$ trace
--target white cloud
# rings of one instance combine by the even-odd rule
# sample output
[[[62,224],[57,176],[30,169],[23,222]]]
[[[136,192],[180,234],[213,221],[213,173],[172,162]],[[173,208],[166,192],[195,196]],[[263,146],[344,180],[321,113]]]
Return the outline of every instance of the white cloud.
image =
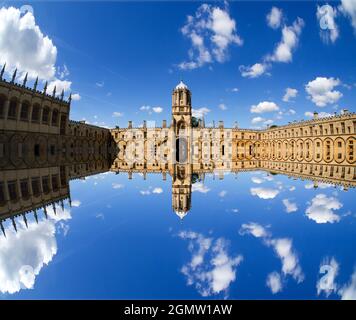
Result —
[[[341,3],[340,8],[341,12],[349,18],[354,29],[356,32],[356,1],[354,0],[341,0]]]
[[[201,107],[203,108],[195,109],[193,107],[192,112],[192,116],[196,117],[197,118],[201,118],[206,115],[206,114],[210,112],[210,109],[209,109],[205,107]]]
[[[282,10],[276,7],[272,7],[271,11],[269,13],[266,17],[267,23],[272,29],[278,29],[281,25],[281,23],[283,16]]]
[[[266,61],[280,62],[287,63],[292,61],[292,54],[293,50],[297,47],[302,29],[304,25],[304,21],[300,18],[297,19],[292,26],[287,26],[285,25],[282,29],[282,38],[280,42],[277,46],[273,54],[266,57]]]
[[[273,246],[276,253],[281,260],[282,266],[282,272],[286,275],[291,275],[298,283],[303,281],[304,277],[297,256],[293,250],[292,245],[292,240],[287,238],[279,238],[277,239],[272,239],[267,241],[268,244]]]
[[[292,202],[288,199],[283,199],[282,201],[285,207],[286,212],[289,213],[296,212],[298,209],[297,204]]]
[[[119,183],[112,183],[112,188],[115,189],[120,189],[124,188],[124,185]]]
[[[260,184],[264,182],[264,180],[258,177],[252,177],[251,180],[253,183]]]
[[[263,123],[261,124],[267,125],[272,124],[274,121],[270,119],[266,119],[261,117],[254,117],[251,121],[252,124],[258,124]]]
[[[140,107],[141,112],[142,111],[146,111],[150,110],[151,107],[146,105],[144,105]]]
[[[239,88],[235,88],[237,87],[231,89],[231,91],[235,93],[239,92]]]
[[[356,300],[356,271],[354,271],[354,273],[352,275],[351,280],[348,284],[343,286],[339,291],[340,296],[341,294],[341,299],[344,300]]]
[[[42,221],[37,224],[29,221],[27,230],[23,225],[19,226],[17,234],[11,230],[7,230],[7,238],[0,238],[0,292],[12,294],[18,292],[22,289],[33,289],[36,277],[40,272],[44,265],[48,265],[52,260],[57,251],[57,245],[55,237],[55,227],[53,221],[48,220]]]
[[[56,87],[56,95],[60,95],[63,89],[65,93],[66,92],[70,91],[72,82],[65,80],[61,80],[58,79],[51,81],[48,85],[47,89],[47,93],[51,95],[55,87]]]
[[[250,234],[257,238],[265,238],[269,236],[269,234],[265,228],[257,223],[252,222],[247,224],[242,224],[240,231],[239,230],[240,235]]]
[[[270,289],[273,294],[275,294],[283,290],[281,275],[277,272],[271,272],[267,277],[266,284]]]
[[[153,112],[157,113],[161,113],[163,110],[163,108],[161,107],[154,107],[152,108]]]
[[[306,214],[309,219],[313,220],[317,223],[332,223],[340,221],[340,216],[334,213],[334,209],[335,210],[341,209],[342,205],[337,198],[333,197],[328,197],[324,194],[318,194],[311,200],[311,204],[306,208]]]
[[[188,53],[190,59],[179,64],[179,68],[184,69],[194,69],[215,61],[222,63],[228,58],[228,47],[233,44],[242,45],[242,39],[236,34],[236,24],[235,20],[231,18],[227,8],[223,9],[207,4],[203,4],[198,9],[194,16],[188,15],[186,24],[181,29],[182,34],[191,41],[192,46]]]
[[[73,93],[75,94],[71,94],[73,95],[71,96],[73,101],[77,101],[81,100],[81,97],[79,93]]]
[[[318,117],[322,118],[324,117],[328,117],[332,116],[332,114],[325,112],[319,112],[318,115]],[[315,117],[314,116],[313,112],[308,111],[304,113],[305,116],[311,118]]]
[[[250,190],[251,194],[257,196],[262,199],[272,199],[276,197],[279,193],[279,190],[275,189],[267,188],[251,188]]]
[[[57,55],[57,49],[54,45],[51,39],[44,35],[36,23],[35,18],[31,12],[22,15],[19,9],[12,7],[6,8],[4,7],[0,9],[0,53],[1,65],[6,61],[9,70],[16,68],[21,72],[28,72],[31,78],[37,77],[48,80],[52,79],[55,75],[56,70],[55,66]]]
[[[142,195],[150,195],[151,194],[150,190],[141,190],[140,193]]]
[[[152,193],[156,194],[160,194],[163,193],[163,189],[159,187],[157,187],[153,189]]]
[[[319,107],[323,107],[327,105],[327,104],[331,104],[335,103],[343,96],[341,92],[333,89],[341,84],[339,79],[330,78],[322,77],[318,77],[313,80],[309,82],[305,87],[305,89],[308,94],[308,98]]]
[[[215,294],[224,293],[226,298],[230,284],[236,280],[236,267],[242,262],[243,257],[240,255],[234,257],[229,255],[227,251],[228,247],[228,244],[224,238],[215,239],[205,237],[201,234],[193,232],[182,231],[178,236],[183,239],[189,240],[189,244],[188,248],[192,255],[190,262],[189,262],[182,267],[181,272],[186,276],[188,285],[194,285],[198,292],[203,296],[211,296]]]
[[[243,224],[239,232],[242,235],[249,234],[257,238],[262,238],[265,245],[273,248],[277,255],[280,259],[282,264],[282,272],[284,276],[291,275],[298,283],[304,281],[304,276],[301,268],[299,264],[299,260],[297,255],[294,251],[292,245],[292,240],[288,238],[272,238],[272,235],[262,226],[256,223],[252,223],[247,224]],[[276,283],[272,283],[276,286],[277,287]],[[280,285],[280,291],[282,288]]]
[[[116,111],[114,112],[113,112],[112,116],[115,117],[122,117],[123,115],[123,113],[121,112]]]
[[[58,75],[60,79],[63,79],[69,76],[70,74],[68,67],[64,64],[62,68],[58,67],[57,70]]]
[[[222,103],[218,105],[219,109],[223,111],[227,110],[227,106],[224,104]]]
[[[293,88],[286,88],[285,93],[285,95],[283,97],[283,101],[285,102],[289,102],[291,98],[295,98],[297,96],[298,92],[298,90]]]
[[[333,43],[338,39],[339,33],[338,27],[335,21],[335,19],[337,15],[337,8],[334,9],[332,6],[328,5],[323,5],[321,6],[317,6],[317,8],[316,15],[319,23],[320,29],[320,36],[322,40],[326,43],[332,42]]]
[[[81,205],[81,201],[76,199],[74,201],[73,199],[71,203],[72,207],[79,207]]]
[[[218,196],[219,194],[219,198],[220,196],[222,198],[226,196],[227,192],[226,190],[221,190],[223,191],[219,192]]]
[[[210,191],[211,190],[207,187],[201,182],[197,182],[192,185],[192,192],[195,192],[206,193]]]
[[[251,66],[247,66],[241,65],[239,68],[240,73],[241,71],[241,75],[242,77],[253,78],[257,78],[265,73],[266,73],[267,69],[268,69],[268,65],[263,63],[257,63]]]
[[[335,278],[337,277],[339,269],[339,265],[335,259],[336,258],[326,258],[322,263],[319,270],[319,273],[324,275],[318,280],[316,287],[317,287],[317,294],[319,295],[324,291],[326,296],[328,297],[331,293],[336,292],[337,288],[337,286],[335,282]]]
[[[96,86],[100,88],[104,87],[104,82],[98,82],[97,81]]]
[[[252,105],[250,109],[250,112],[253,113],[261,113],[277,111],[279,110],[279,106],[276,103],[268,101],[264,101],[262,102],[261,102],[256,105]]]

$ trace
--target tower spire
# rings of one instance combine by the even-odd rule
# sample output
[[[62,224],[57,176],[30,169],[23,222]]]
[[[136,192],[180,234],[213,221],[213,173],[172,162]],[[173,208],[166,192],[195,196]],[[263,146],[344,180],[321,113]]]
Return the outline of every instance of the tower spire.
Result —
[[[11,83],[14,83],[16,78],[17,72],[17,68],[16,68],[13,74],[12,78]]]
[[[55,97],[56,93],[56,86],[54,86],[53,93],[52,92],[52,97]]]
[[[4,227],[2,222],[1,220],[0,225],[1,229],[4,236],[6,239],[6,235]]]
[[[48,84],[47,80],[45,84],[43,91],[44,89],[43,94],[45,95],[47,90]]]
[[[27,72],[24,78],[23,83],[23,87],[26,87],[26,85],[28,77],[28,72]]]
[[[34,84],[33,91],[36,91],[37,90],[38,80],[38,76],[37,76]]]
[[[37,225],[38,223],[38,217],[36,209],[34,209],[34,215]]]
[[[60,101],[63,101],[64,95],[64,89],[62,89],[61,95],[60,99],[62,100]]]
[[[2,80],[5,72],[6,64],[6,62],[3,66],[3,67],[0,74],[0,80]]]

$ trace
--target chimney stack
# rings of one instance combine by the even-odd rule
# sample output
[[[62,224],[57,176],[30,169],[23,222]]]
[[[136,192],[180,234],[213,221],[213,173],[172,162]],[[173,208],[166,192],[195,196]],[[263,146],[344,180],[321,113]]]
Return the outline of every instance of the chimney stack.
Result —
[[[167,121],[165,120],[163,120],[162,125],[163,128],[166,128],[167,126]]]
[[[128,121],[128,128],[131,129],[132,129],[132,121]]]
[[[313,115],[313,119],[318,119],[318,112],[314,111]]]

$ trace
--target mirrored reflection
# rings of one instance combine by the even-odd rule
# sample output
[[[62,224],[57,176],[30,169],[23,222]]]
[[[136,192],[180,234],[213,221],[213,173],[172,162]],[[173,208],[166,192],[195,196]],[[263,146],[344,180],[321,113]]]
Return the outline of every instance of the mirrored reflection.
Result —
[[[355,151],[356,115],[345,110],[342,114],[320,119],[316,113],[313,120],[293,123],[282,127],[273,126],[265,130],[252,130],[235,128],[225,128],[222,122],[206,126],[204,118],[198,119],[192,116],[191,92],[183,82],[179,83],[172,92],[172,118],[169,126],[165,120],[160,127],[145,122],[136,128],[130,121],[127,128],[102,128],[85,123],[69,120],[70,100],[32,88],[10,82],[3,79],[0,84],[0,225],[3,237],[0,246],[0,254],[3,267],[0,292],[15,293],[25,288],[33,288],[36,277],[44,266],[50,263],[57,250],[55,234],[56,224],[64,234],[68,231],[68,226],[62,222],[71,218],[69,208],[73,205],[70,189],[70,181],[102,173],[127,174],[128,180],[138,173],[145,179],[149,174],[160,174],[163,180],[171,179],[171,199],[172,211],[182,220],[188,215],[194,205],[193,192],[207,193],[209,189],[204,182],[208,175],[222,181],[226,175],[245,172],[256,173],[251,179],[250,195],[253,199],[273,200],[281,191],[278,185],[265,187],[263,183],[278,175],[286,176],[292,180],[306,180],[305,191],[336,186],[345,191],[356,186]],[[236,278],[237,270],[244,259],[244,255],[230,253],[229,241],[224,238],[182,229],[177,237],[188,242],[191,260],[182,265],[181,273],[186,277],[187,285],[194,287],[202,297],[223,293],[223,297],[228,297],[228,289]],[[291,277],[297,283],[303,282],[305,277],[291,238],[274,236],[268,225],[251,222],[241,224],[239,235],[244,237],[251,236],[260,239],[265,247],[273,251],[281,262],[281,269],[272,271],[267,275],[266,284],[273,295],[282,292],[287,278]],[[319,193],[310,200],[305,211],[307,218],[319,224],[339,222],[341,216],[335,213],[343,206],[335,195]],[[343,297],[353,296],[354,276],[349,284],[336,291],[334,283],[339,266],[335,258],[326,258],[325,264],[331,268],[327,280],[320,280],[317,285],[319,295],[322,291],[327,296],[334,292]],[[299,204],[292,199],[286,198],[282,201],[286,213],[298,212]],[[220,190],[219,197],[224,198],[228,191]],[[163,189],[155,188],[152,193],[161,193]],[[240,188],[240,181],[236,181],[236,188]],[[87,193],[96,192],[88,187]],[[144,194],[152,191],[140,191]]]

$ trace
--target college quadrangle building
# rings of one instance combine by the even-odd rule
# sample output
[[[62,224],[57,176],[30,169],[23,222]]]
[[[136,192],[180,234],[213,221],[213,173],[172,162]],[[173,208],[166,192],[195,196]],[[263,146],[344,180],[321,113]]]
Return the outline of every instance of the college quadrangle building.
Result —
[[[320,182],[343,186],[345,190],[356,185],[355,154],[356,132],[356,114],[343,110],[341,114],[319,119],[317,112],[311,120],[290,123],[283,126],[272,126],[263,130],[242,129],[237,127],[225,129],[223,121],[210,127],[205,126],[204,119],[197,119],[192,116],[192,98],[190,89],[182,81],[172,91],[172,111],[170,123],[164,120],[161,127],[152,127],[145,122],[140,126],[135,128],[130,120],[126,128],[102,128],[79,121],[70,120],[71,98],[64,100],[64,93],[47,92],[47,84],[40,92],[37,79],[32,88],[27,87],[27,76],[20,85],[16,80],[16,71],[11,79],[4,79],[4,67],[0,74],[0,224],[4,234],[3,220],[10,219],[16,230],[16,217],[21,216],[27,224],[26,214],[32,211],[37,220],[37,210],[42,209],[45,214],[49,205],[55,211],[58,205],[63,206],[63,201],[70,200],[69,180],[111,170],[117,173],[126,172],[130,180],[133,173],[140,173],[145,177],[150,173],[160,173],[165,180],[168,173],[172,178],[172,209],[182,219],[191,207],[192,185],[206,174],[213,174],[223,178],[224,172],[263,170],[275,174],[281,173],[296,178],[313,180],[316,188]]]

